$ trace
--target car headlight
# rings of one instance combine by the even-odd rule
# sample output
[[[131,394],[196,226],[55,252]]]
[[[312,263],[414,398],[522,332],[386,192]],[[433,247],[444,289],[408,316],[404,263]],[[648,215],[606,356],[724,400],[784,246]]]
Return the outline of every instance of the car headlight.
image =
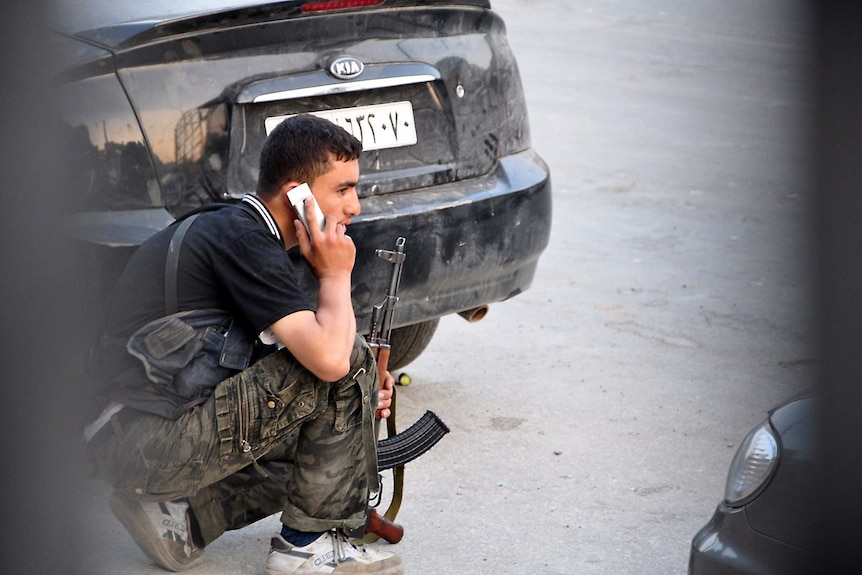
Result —
[[[772,474],[777,465],[779,454],[779,442],[767,421],[753,429],[741,444],[730,466],[725,491],[725,500],[728,505],[735,506],[740,506],[751,500],[765,484]]]

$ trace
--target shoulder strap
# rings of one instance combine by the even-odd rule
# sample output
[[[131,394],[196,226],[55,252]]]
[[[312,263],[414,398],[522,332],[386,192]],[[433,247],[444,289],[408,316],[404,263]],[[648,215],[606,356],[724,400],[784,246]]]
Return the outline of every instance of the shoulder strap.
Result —
[[[235,204],[215,203],[199,207],[178,219],[178,224],[169,245],[165,265],[165,301],[166,315],[172,315],[178,311],[178,291],[177,284],[179,255],[184,236],[193,222],[201,213],[220,209],[227,206],[237,206],[253,216],[255,216],[253,209],[241,203]]]
[[[165,265],[165,301],[166,315],[172,315],[178,311],[178,293],[177,286],[178,266],[180,249],[185,235],[191,225],[200,213],[194,213],[181,221],[178,226],[171,239],[168,249]]]

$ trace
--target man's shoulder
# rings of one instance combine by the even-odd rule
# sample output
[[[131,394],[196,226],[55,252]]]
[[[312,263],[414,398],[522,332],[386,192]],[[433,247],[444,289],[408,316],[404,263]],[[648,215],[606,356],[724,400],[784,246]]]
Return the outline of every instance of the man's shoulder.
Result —
[[[274,236],[266,226],[241,206],[232,205],[218,210],[201,213],[188,231],[183,242],[181,258],[184,263],[191,266],[204,265],[211,267],[218,273],[234,274],[239,268],[257,269],[265,261],[271,266],[292,267],[285,264],[290,259],[282,241]]]
[[[250,224],[255,223],[249,215],[239,204],[228,204],[220,203],[204,206],[193,211],[179,219],[180,221],[189,217],[195,217],[200,221],[206,221],[213,225],[217,225],[236,220],[236,223],[248,222]]]
[[[190,237],[206,238],[214,243],[223,245],[232,243],[245,236],[259,234],[268,236],[268,231],[255,218],[239,205],[233,204],[225,204],[217,208],[201,211],[197,213],[195,224],[190,229]]]

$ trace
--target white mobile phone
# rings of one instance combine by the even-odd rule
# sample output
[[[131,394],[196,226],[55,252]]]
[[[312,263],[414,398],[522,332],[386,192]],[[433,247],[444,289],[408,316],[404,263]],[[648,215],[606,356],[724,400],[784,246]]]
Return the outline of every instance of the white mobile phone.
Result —
[[[305,198],[312,197],[315,212],[321,231],[323,231],[325,226],[324,216],[307,183],[303,183],[289,191],[287,195],[290,202],[296,211],[300,219],[305,226],[307,230],[309,229],[305,211]]]

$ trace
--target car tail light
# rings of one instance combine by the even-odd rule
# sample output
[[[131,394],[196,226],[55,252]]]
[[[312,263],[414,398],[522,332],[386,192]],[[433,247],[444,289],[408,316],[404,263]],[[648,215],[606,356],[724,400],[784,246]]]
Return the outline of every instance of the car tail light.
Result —
[[[351,9],[375,6],[382,4],[385,0],[325,0],[325,1],[306,2],[301,8],[302,12],[314,12]]]
[[[730,466],[725,491],[725,500],[728,505],[735,506],[740,506],[752,500],[763,488],[771,476],[777,465],[779,454],[779,444],[768,422],[764,422],[749,433],[738,449]]]

